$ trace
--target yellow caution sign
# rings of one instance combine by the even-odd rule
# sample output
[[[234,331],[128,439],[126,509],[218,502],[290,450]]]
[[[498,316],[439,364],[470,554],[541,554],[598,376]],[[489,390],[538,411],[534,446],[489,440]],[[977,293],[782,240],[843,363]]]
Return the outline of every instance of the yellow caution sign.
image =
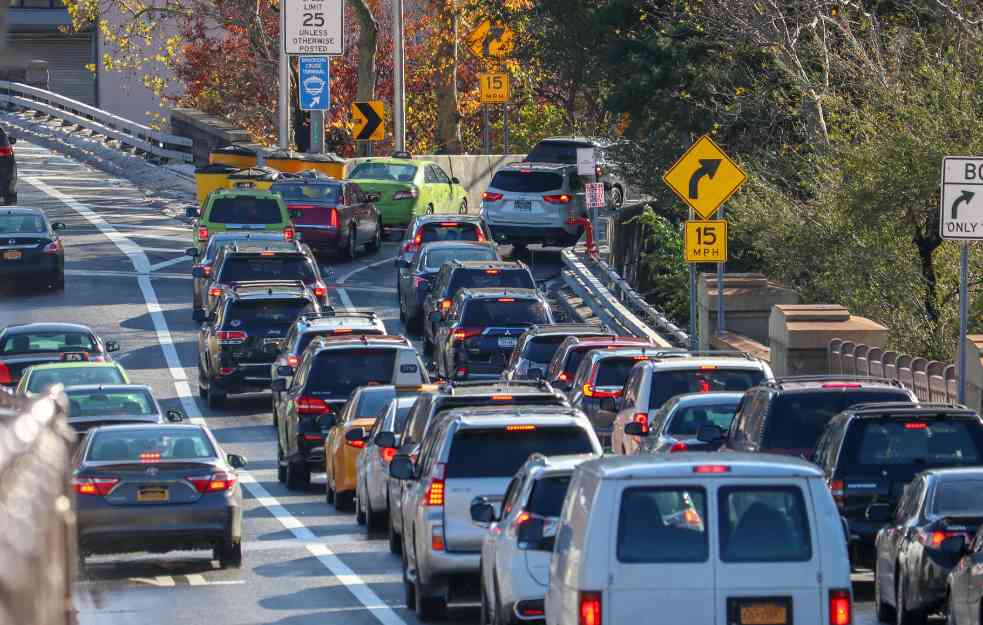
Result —
[[[510,97],[510,87],[508,74],[501,72],[496,72],[492,73],[479,73],[480,97],[481,104],[503,104],[508,102]]]
[[[384,104],[380,99],[363,102],[353,102],[352,107],[353,137],[359,141],[382,141],[385,135],[384,116]]]
[[[699,219],[706,220],[712,217],[724,202],[728,200],[746,181],[747,176],[709,136],[704,135],[693,144],[687,151],[663,176],[664,181],[686,204],[692,208]]]
[[[690,220],[685,222],[684,258],[687,263],[724,263],[728,261],[728,222],[724,220]]]
[[[499,59],[507,57],[511,54],[514,48],[514,32],[501,21],[485,19],[467,36],[467,44],[470,51],[478,58],[483,60],[492,59]]]

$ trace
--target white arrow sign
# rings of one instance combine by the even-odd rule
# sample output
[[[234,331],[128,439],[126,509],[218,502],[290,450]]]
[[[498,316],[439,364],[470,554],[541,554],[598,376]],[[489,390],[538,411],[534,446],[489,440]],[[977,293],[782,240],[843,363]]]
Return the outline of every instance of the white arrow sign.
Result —
[[[943,161],[940,215],[940,234],[944,239],[963,240],[983,240],[983,157],[946,156]]]

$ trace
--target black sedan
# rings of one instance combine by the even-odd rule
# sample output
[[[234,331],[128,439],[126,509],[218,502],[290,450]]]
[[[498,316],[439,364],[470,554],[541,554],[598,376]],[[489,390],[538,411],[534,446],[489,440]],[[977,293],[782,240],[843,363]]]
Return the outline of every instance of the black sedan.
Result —
[[[210,432],[201,425],[112,425],[90,429],[77,454],[73,475],[80,559],[96,554],[144,552],[163,553],[178,550],[210,549],[223,567],[238,567],[242,560],[242,495],[236,470],[245,466],[245,458],[231,454],[226,456]]]
[[[0,280],[24,284],[36,284],[51,289],[64,289],[64,247],[56,232],[65,228],[65,224],[58,222],[51,223],[41,210],[29,208],[0,208]]]
[[[87,354],[87,359],[93,361],[112,361],[110,353],[120,350],[117,341],[104,341],[85,325],[66,323],[30,323],[8,326],[0,330],[0,385],[17,386],[23,371],[28,367],[36,364],[75,360],[68,355],[82,353]]]
[[[15,157],[13,146],[16,142],[16,138],[8,136],[4,129],[0,126],[0,204],[7,205],[17,204],[17,193],[16,189],[17,177],[17,170]]]
[[[948,576],[962,554],[960,549],[977,531],[983,520],[983,468],[932,469],[921,472],[907,485],[895,511],[891,511],[888,504],[873,504],[866,510],[869,520],[889,522],[876,534],[875,603],[878,619],[884,621],[896,620],[901,625],[922,625],[927,615],[945,607],[948,593]]]
[[[949,575],[949,599],[947,610],[949,625],[983,625],[983,528],[981,528],[970,543],[960,538],[951,539],[955,544],[946,543],[943,547],[959,551],[962,557]],[[977,484],[979,489],[983,484]]]

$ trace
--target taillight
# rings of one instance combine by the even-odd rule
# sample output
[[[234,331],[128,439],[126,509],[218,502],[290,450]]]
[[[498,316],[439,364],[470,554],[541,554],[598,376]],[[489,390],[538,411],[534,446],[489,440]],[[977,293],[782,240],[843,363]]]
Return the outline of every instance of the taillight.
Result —
[[[296,234],[293,227],[288,227],[283,230],[283,236],[286,241],[290,241],[294,240]]]
[[[589,383],[585,383],[582,388],[584,396],[592,398],[613,398],[621,395],[621,390],[617,390],[609,391],[599,390],[593,385]]]
[[[215,335],[219,344],[240,344],[244,343],[248,336],[246,332],[242,331],[218,331]]]
[[[364,440],[345,440],[347,445],[356,449],[363,449],[366,444]]]
[[[453,331],[452,336],[454,342],[461,342],[467,339],[472,338],[481,334],[483,330],[482,328],[461,328]]]
[[[221,288],[216,286],[217,287],[211,287],[208,292],[209,297],[218,297],[222,294],[222,290]]]
[[[829,621],[830,625],[851,625],[852,621],[852,607],[850,589],[830,589],[829,594]]]
[[[198,241],[207,241],[209,237],[209,232],[207,227],[201,226],[197,230],[197,237]]]
[[[13,383],[12,375],[8,366],[4,363],[0,361],[0,384],[8,385]]]
[[[633,415],[633,420],[640,425],[643,433],[649,433],[649,424],[648,413],[644,412],[640,412]]]
[[[431,532],[431,549],[434,551],[444,551],[445,547],[444,534],[442,525],[433,525]]]
[[[320,282],[316,282],[314,287],[313,292],[316,297],[321,298],[325,297],[327,293],[327,286]]]
[[[452,303],[452,299],[443,299],[440,304],[440,308],[442,313],[446,313],[450,308]]]
[[[299,357],[295,355],[289,355],[287,358],[287,363],[290,367],[295,368],[299,365]]]
[[[436,463],[432,471],[430,482],[424,495],[423,505],[428,507],[443,506],[445,499],[445,484],[444,480],[446,464],[442,463]]]
[[[105,496],[109,494],[119,481],[117,478],[76,478],[73,482],[75,492],[80,495],[92,495]]]
[[[235,485],[237,477],[233,474],[224,472],[216,472],[211,475],[206,477],[198,476],[190,476],[186,478],[195,488],[197,492],[202,493],[227,491]]]
[[[218,369],[219,376],[228,376],[234,373],[236,369],[233,367],[222,367]]]
[[[504,194],[486,191],[482,195],[482,200],[487,201],[499,201],[503,199],[503,195]]]
[[[397,452],[397,448],[389,447],[380,447],[379,450],[380,457],[382,461],[386,464],[390,463],[395,456]]]
[[[595,592],[581,591],[579,594],[578,625],[602,625],[602,616],[601,612],[602,608],[601,593]]]
[[[566,372],[564,371],[559,374],[557,378],[558,381],[566,382],[570,381],[570,375]]]
[[[916,534],[918,542],[932,549],[939,549],[945,540],[956,536],[963,536],[968,538],[964,532],[952,531],[930,531],[918,530]]]
[[[46,254],[57,254],[61,249],[61,245],[59,241],[53,241],[45,246],[42,251]]]
[[[832,389],[854,389],[863,387],[860,383],[849,383],[838,382],[834,383],[824,383],[821,388]]]
[[[336,229],[339,227],[339,216],[337,208],[333,207],[329,210],[328,227]]]
[[[328,413],[332,411],[331,407],[323,400],[315,397],[305,396],[301,396],[296,401],[297,413],[303,415],[320,415]]]
[[[414,199],[419,196],[419,192],[418,188],[414,186],[410,186],[410,187],[397,191],[393,195],[393,200]]]
[[[10,146],[0,146],[0,157],[12,157],[14,154],[13,148]]]
[[[688,447],[686,443],[680,441],[673,444],[670,449],[670,453],[683,452],[688,451]]]
[[[573,197],[568,194],[558,194],[556,195],[544,195],[543,200],[551,204],[569,204]]]
[[[205,277],[210,277],[212,273],[212,268],[210,264],[203,264],[199,265],[196,265],[192,268],[200,268],[202,271]]]
[[[841,480],[833,480],[829,482],[829,488],[832,496],[838,508],[843,509],[844,505],[844,501],[845,483]]]

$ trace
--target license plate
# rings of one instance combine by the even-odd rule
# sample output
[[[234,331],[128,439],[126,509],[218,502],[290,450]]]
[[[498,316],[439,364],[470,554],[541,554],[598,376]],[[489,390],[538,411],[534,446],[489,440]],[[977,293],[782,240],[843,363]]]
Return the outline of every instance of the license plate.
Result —
[[[518,211],[531,211],[532,206],[531,201],[525,200],[518,200],[514,202],[515,209]]]
[[[3,253],[4,260],[8,260],[12,261],[14,260],[18,260],[22,258],[22,252],[18,250],[8,250]]]
[[[137,500],[141,502],[163,502],[169,500],[169,491],[165,488],[141,488],[137,494]]]
[[[499,337],[498,342],[498,346],[502,348],[514,348],[516,344],[517,340],[515,337]]]
[[[786,625],[788,621],[788,609],[786,604],[775,602],[759,601],[755,602],[741,603],[739,613],[739,625]]]

